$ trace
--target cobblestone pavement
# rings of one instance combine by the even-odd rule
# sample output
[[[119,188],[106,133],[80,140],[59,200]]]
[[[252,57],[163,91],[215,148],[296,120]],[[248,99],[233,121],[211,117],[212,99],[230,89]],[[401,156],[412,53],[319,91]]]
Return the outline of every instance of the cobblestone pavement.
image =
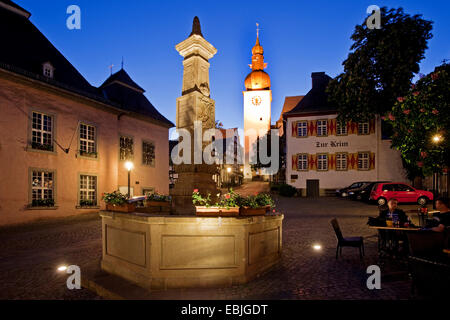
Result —
[[[377,215],[377,206],[335,198],[306,199],[294,198],[277,198],[278,209],[285,214],[283,229],[283,250],[281,263],[269,272],[245,285],[216,289],[200,289],[157,291],[150,294],[153,299],[406,299],[410,298],[410,283],[406,275],[396,272],[405,270],[404,266],[391,265],[381,265],[382,277],[382,290],[368,290],[366,286],[366,269],[368,265],[378,264],[376,248],[376,233],[366,226],[367,217]],[[81,270],[98,265],[101,257],[101,229],[100,220],[97,215],[86,215],[78,217],[39,223],[18,227],[0,229],[0,299],[100,299],[85,289],[69,291],[65,284],[67,274],[55,272],[59,264],[75,264],[80,266]],[[343,258],[335,259],[336,238],[328,221],[334,217],[338,218],[344,236],[360,235],[365,237],[366,256],[362,262],[359,258],[358,250],[354,248],[343,248]],[[314,251],[311,246],[316,243],[323,245],[321,251]],[[404,209],[410,209],[416,206],[400,206]]]

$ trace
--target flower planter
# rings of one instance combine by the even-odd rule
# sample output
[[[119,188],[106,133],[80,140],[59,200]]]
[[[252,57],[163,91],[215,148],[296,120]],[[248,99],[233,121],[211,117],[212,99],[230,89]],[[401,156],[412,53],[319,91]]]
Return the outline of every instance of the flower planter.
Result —
[[[106,208],[108,211],[121,212],[125,212],[127,213],[134,212],[136,208],[136,205],[133,203],[127,203],[120,205],[106,204]]]
[[[145,207],[170,207],[170,202],[166,201],[145,201],[144,204]]]
[[[266,212],[270,210],[270,206],[266,206],[262,207],[256,208],[245,207],[241,207],[240,210],[240,215],[243,216],[261,216],[266,214]]]
[[[235,217],[239,215],[240,208],[238,207],[232,207],[228,208],[222,207],[206,207],[196,206],[196,214],[197,216],[208,217]]]

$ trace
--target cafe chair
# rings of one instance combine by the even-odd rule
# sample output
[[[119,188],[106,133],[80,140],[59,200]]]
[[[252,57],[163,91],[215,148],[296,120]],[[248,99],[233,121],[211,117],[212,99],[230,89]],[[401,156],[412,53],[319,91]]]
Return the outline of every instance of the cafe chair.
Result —
[[[342,258],[342,247],[355,247],[359,248],[360,258],[361,258],[361,260],[365,253],[364,252],[364,248],[363,237],[350,237],[344,238],[343,236],[337,220],[336,218],[335,218],[330,221],[336,235],[338,241],[337,245],[336,254],[336,258],[337,260],[339,251]]]

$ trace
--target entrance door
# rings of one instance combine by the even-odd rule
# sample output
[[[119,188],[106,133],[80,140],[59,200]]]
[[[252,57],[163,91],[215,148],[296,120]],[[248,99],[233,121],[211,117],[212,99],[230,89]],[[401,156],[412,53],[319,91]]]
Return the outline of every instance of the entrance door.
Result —
[[[319,197],[319,180],[306,180],[307,193],[307,197],[312,198]]]

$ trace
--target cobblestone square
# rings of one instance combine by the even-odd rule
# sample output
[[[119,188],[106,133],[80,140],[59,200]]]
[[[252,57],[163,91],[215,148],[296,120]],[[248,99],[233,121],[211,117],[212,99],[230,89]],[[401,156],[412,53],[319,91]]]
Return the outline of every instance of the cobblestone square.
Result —
[[[156,291],[151,293],[150,298],[155,299],[410,299],[410,282],[405,272],[406,266],[385,263],[381,267],[382,277],[381,290],[370,290],[366,288],[367,266],[378,263],[376,232],[367,227],[367,217],[377,215],[377,209],[375,205],[335,198],[324,198],[314,199],[277,197],[277,209],[285,214],[283,229],[283,252],[280,264],[259,278],[245,285],[214,289]],[[62,264],[74,264],[80,266],[82,275],[84,270],[98,266],[101,256],[101,226],[99,216],[93,214],[41,222],[15,227],[3,228],[0,232],[0,299],[102,299],[85,289],[71,291],[66,288],[67,274],[56,272],[57,267]],[[358,248],[343,248],[343,258],[335,259],[336,239],[329,222],[334,216],[338,219],[345,236],[364,236],[366,255],[362,261],[359,257]],[[320,244],[323,250],[317,251],[312,248],[313,244]],[[401,205],[402,209],[413,209],[415,205]]]

